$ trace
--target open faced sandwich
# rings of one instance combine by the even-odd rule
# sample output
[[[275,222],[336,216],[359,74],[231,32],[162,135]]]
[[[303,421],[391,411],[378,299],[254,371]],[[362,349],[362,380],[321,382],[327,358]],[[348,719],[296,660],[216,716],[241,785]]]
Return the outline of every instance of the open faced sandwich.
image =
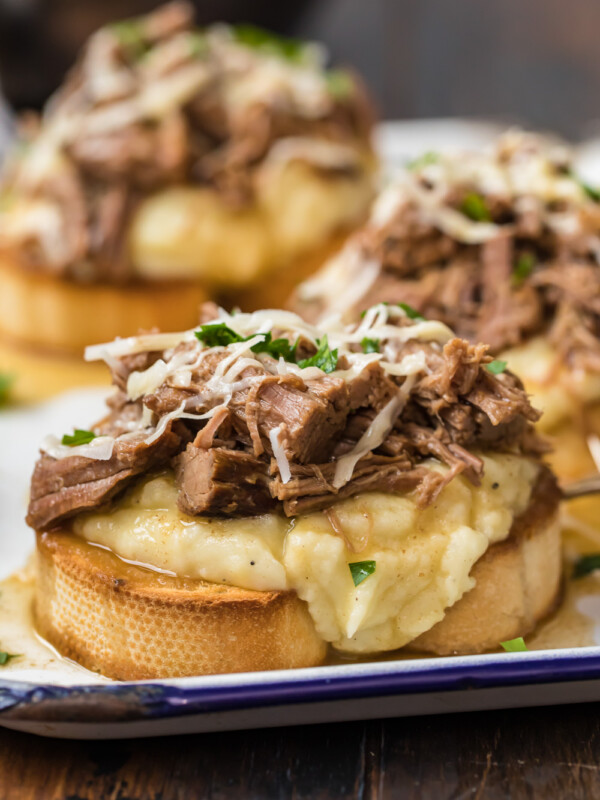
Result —
[[[403,648],[436,654],[477,653],[528,633],[558,604],[561,582],[561,556],[557,515],[559,494],[553,475],[540,459],[543,446],[532,425],[538,418],[516,376],[498,371],[486,346],[469,344],[440,322],[412,318],[401,306],[377,304],[357,324],[312,326],[291,312],[273,310],[232,314],[207,305],[204,324],[187,332],[143,335],[89,348],[86,357],[106,361],[116,384],[106,417],[90,428],[46,438],[33,474],[28,522],[37,532],[38,577],[34,615],[39,632],[63,654],[112,678],[134,679],[307,666],[323,663],[329,649],[353,656],[376,655]]]
[[[176,1],[145,17],[109,25],[91,37],[66,82],[48,104],[38,125],[30,125],[8,160],[0,188],[0,334],[11,341],[49,352],[81,353],[84,346],[157,325],[163,330],[194,325],[200,303],[208,297],[251,288],[286,291],[318,264],[365,215],[371,198],[374,157],[370,146],[371,108],[360,82],[348,72],[326,69],[322,47],[278,38],[254,27],[217,25],[204,29],[194,28],[191,5]]]
[[[559,475],[569,480],[597,470],[600,463],[600,206],[600,194],[576,177],[571,152],[559,142],[514,130],[501,137],[492,152],[445,155],[430,153],[417,161],[379,197],[370,222],[353,238],[339,258],[331,261],[318,275],[301,286],[293,306],[312,320],[339,313],[345,320],[358,319],[361,312],[374,303],[403,301],[423,316],[442,320],[471,343],[485,342],[499,362],[505,362],[522,379],[534,405],[544,412],[539,424],[553,435],[555,452],[553,463]],[[589,499],[574,506],[587,522],[598,523],[598,500]]]

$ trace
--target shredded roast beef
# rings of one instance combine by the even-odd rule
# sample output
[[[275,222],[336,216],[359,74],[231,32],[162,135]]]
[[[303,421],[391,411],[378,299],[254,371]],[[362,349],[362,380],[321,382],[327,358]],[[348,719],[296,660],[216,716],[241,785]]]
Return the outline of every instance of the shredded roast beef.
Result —
[[[240,349],[237,356],[227,347],[206,348],[188,337],[172,350],[109,358],[118,392],[109,400],[110,414],[93,428],[98,435],[115,435],[113,455],[107,462],[77,455],[57,459],[43,453],[33,475],[28,522],[37,529],[48,528],[79,512],[107,502],[141,476],[172,468],[179,488],[179,508],[188,515],[251,515],[278,509],[288,516],[326,508],[339,499],[367,491],[414,492],[420,505],[432,503],[445,485],[459,474],[478,485],[483,471],[482,452],[510,452],[536,458],[545,448],[531,427],[540,415],[531,406],[519,380],[510,373],[492,374],[486,367],[492,361],[486,347],[450,337],[445,344],[400,335],[388,341],[385,357],[368,358],[352,340],[353,327],[335,352],[336,368],[327,374],[315,368],[285,371],[286,361]],[[131,375],[151,368],[158,358],[178,364],[187,358],[193,366],[189,372],[177,373],[135,400],[126,395]],[[350,456],[386,410],[401,397],[394,414],[375,443],[358,452],[350,474],[340,482],[338,468],[341,458]],[[215,376],[226,367],[235,371],[234,383],[226,383],[225,400],[214,394]],[[408,378],[394,375],[386,365],[408,363],[417,357],[423,366]],[[169,413],[165,432],[150,445],[143,444],[150,412],[152,432]],[[390,311],[382,331],[404,329],[413,322]],[[310,340],[300,338],[295,351],[314,355],[321,331]],[[447,470],[432,470],[428,460],[447,466]],[[231,325],[241,318],[254,319],[254,315],[226,317]]]
[[[560,357],[573,367],[599,371],[600,355],[600,206],[598,196],[576,178],[569,151],[532,135],[512,132],[501,138],[493,155],[463,154],[416,167],[399,186],[400,194],[391,213],[383,220],[377,215],[354,239],[350,249],[358,258],[350,260],[344,283],[360,282],[360,272],[375,263],[379,271],[360,297],[350,291],[348,305],[341,304],[336,295],[344,289],[338,274],[336,287],[309,281],[292,300],[293,308],[312,321],[331,313],[332,304],[350,320],[377,302],[407,303],[428,318],[442,320],[460,336],[474,343],[485,342],[496,355],[539,334],[545,335]],[[447,228],[443,214],[449,211],[463,216],[467,230]],[[479,216],[469,216],[468,201],[476,196]],[[478,239],[476,230],[491,223],[495,228]]]
[[[21,262],[80,281],[126,282],[134,278],[126,245],[129,226],[139,201],[166,186],[204,186],[214,188],[226,204],[239,209],[254,201],[257,171],[276,141],[289,137],[310,137],[366,149],[374,117],[360,79],[344,72],[343,91],[336,91],[326,72],[314,58],[305,67],[311,70],[307,87],[302,91],[304,75],[286,85],[285,70],[301,69],[299,57],[286,59],[285,45],[280,45],[283,80],[275,89],[259,91],[238,86],[277,51],[278,38],[265,50],[239,37],[238,29],[218,26],[197,30],[193,24],[193,7],[183,0],[176,0],[146,16],[101,28],[89,41],[64,85],[47,106],[41,126],[21,154],[15,153],[0,190],[10,197],[29,196],[50,201],[61,222],[52,240],[29,227],[21,235],[6,229],[6,241],[18,247]],[[44,163],[50,160],[45,150],[56,148],[57,131],[61,137],[53,163],[60,165],[33,178],[27,154],[45,146]],[[302,104],[312,102],[316,91],[319,105],[305,111]],[[317,165],[314,169],[335,173],[337,168]],[[54,224],[47,214],[44,230]]]
[[[185,443],[188,431],[179,424],[175,426],[169,425],[161,436],[148,446],[141,436],[130,439],[116,439],[113,455],[109,460],[103,461],[77,456],[61,459],[55,459],[45,454],[37,461],[32,479],[30,501],[27,519],[28,523],[38,529],[45,529],[81,511],[97,507],[109,500],[137,475],[166,463]]]

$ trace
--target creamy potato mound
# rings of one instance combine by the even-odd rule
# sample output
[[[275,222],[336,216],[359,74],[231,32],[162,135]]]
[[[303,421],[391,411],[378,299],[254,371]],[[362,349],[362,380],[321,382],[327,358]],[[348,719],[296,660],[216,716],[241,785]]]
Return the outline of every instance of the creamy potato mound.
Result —
[[[370,169],[365,161],[356,173],[321,173],[304,161],[290,160],[282,164],[266,164],[258,171],[255,202],[248,208],[237,210],[225,205],[215,190],[189,186],[172,187],[159,191],[142,202],[132,222],[130,240],[132,260],[137,274],[147,280],[200,279],[217,286],[240,287],[250,284],[267,272],[326,243],[331,236],[360,222],[372,195]]]
[[[446,610],[475,585],[470,570],[491,544],[507,538],[514,518],[526,509],[540,467],[534,462],[519,456],[501,454],[485,457],[485,475],[479,488],[460,476],[451,482],[432,506],[419,510],[411,497],[371,492],[332,505],[333,516],[320,512],[289,519],[273,513],[250,518],[222,519],[185,516],[176,507],[177,490],[170,472],[147,479],[130,490],[110,512],[82,514],[73,521],[74,532],[89,541],[109,548],[120,557],[180,575],[257,590],[295,590],[307,603],[318,633],[338,649],[358,653],[387,651],[402,647],[442,619]],[[348,563],[375,561],[375,572],[355,587]],[[431,469],[444,470],[443,466],[430,462]]]

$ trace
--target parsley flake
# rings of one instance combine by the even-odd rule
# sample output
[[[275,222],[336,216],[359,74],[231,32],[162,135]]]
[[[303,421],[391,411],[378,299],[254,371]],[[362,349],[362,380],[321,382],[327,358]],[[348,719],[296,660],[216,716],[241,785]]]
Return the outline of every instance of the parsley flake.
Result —
[[[201,33],[197,31],[189,33],[189,50],[191,58],[198,58],[206,54],[208,47],[206,37]]]
[[[117,21],[108,27],[114,34],[122,47],[130,58],[137,61],[141,59],[146,53],[148,49],[148,45],[145,40],[142,22],[136,19]]]
[[[258,335],[262,336],[263,340],[258,342],[250,348],[252,352],[258,353],[265,352],[277,359],[282,357],[287,361],[294,361],[296,345],[292,346],[286,338],[280,338],[273,340],[270,332],[243,337],[235,332],[224,323],[209,324],[201,325],[201,329],[195,332],[195,337],[209,347],[222,346],[248,341]]]
[[[375,353],[380,353],[380,340],[372,338],[364,337],[361,342],[361,346],[363,350],[366,354]]]
[[[485,365],[485,367],[491,374],[496,375],[500,374],[505,371],[507,366],[507,362],[502,360],[493,360],[493,361]]]
[[[4,666],[11,660],[20,657],[20,654],[12,654],[4,651],[0,651],[0,666]]]
[[[576,579],[587,576],[596,570],[600,568],[600,554],[590,554],[580,557],[575,563],[573,570],[572,577]]]
[[[62,438],[62,444],[70,447],[87,444],[96,438],[96,434],[91,431],[82,429],[75,429],[73,434],[65,434]]]
[[[408,170],[414,171],[438,162],[440,158],[439,154],[434,151],[428,151],[417,158],[411,161],[406,165]]]
[[[592,186],[586,182],[581,179],[576,173],[570,171],[569,174],[572,179],[576,182],[588,197],[588,198],[597,203],[600,202],[600,189]]]
[[[354,92],[354,81],[350,73],[342,69],[334,69],[328,71],[325,75],[326,84],[330,93],[334,98],[342,100],[351,96]]]
[[[286,361],[293,362],[294,360],[296,345],[291,346],[288,340],[284,338],[280,338],[273,340],[270,332],[263,334],[264,340],[254,345],[249,349],[256,353],[265,352],[277,359],[281,357]]]
[[[376,561],[372,560],[367,560],[365,561],[350,563],[348,565],[355,587],[357,586],[376,571]]]
[[[326,373],[330,373],[336,370],[338,355],[338,349],[330,350],[326,334],[322,339],[317,340],[318,348],[317,352],[312,356],[306,359],[301,360],[297,362],[299,367],[303,369],[310,366],[318,367]]]
[[[230,328],[224,323],[211,323],[202,325],[198,331],[194,331],[197,339],[205,344],[209,347],[223,346],[227,346],[234,343],[245,341],[246,340]]]
[[[407,303],[401,302],[397,304],[404,312],[407,317],[412,320],[417,321],[423,321],[426,319],[419,312]]]
[[[512,275],[513,285],[520,286],[531,274],[535,266],[536,262],[535,256],[531,253],[527,252],[520,255],[514,266]]]
[[[290,61],[298,62],[302,60],[306,49],[304,44],[301,40],[281,36],[257,26],[243,23],[232,27],[233,36],[237,42],[247,47]]]
[[[500,644],[506,652],[523,652],[528,650],[528,649],[524,641],[523,637],[519,637],[514,639],[505,641],[500,643]]]
[[[0,406],[6,404],[9,398],[11,390],[15,380],[15,375],[8,373],[0,373]]]
[[[465,216],[477,222],[488,222],[492,219],[484,197],[480,194],[473,192],[466,195],[461,205],[460,209]]]

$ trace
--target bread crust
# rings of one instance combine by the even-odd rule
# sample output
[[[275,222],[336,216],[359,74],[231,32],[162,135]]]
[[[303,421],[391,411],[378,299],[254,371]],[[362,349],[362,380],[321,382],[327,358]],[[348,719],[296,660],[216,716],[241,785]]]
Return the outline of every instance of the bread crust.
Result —
[[[4,252],[0,257],[0,337],[45,353],[80,356],[87,345],[113,340],[117,336],[135,335],[142,329],[180,330],[197,324],[199,307],[208,297],[205,287],[197,283],[185,282],[138,283],[119,286],[115,285],[79,283],[29,269]]]
[[[118,336],[136,335],[141,330],[156,328],[164,331],[189,329],[198,324],[200,306],[215,293],[198,281],[142,282],[120,285],[79,283],[27,268],[9,253],[0,253],[0,346],[31,353],[40,357],[63,359],[69,356],[75,363],[87,345],[113,340]],[[239,306],[245,310],[282,307],[296,283],[313,273],[342,246],[351,231],[347,230],[331,236],[325,243],[277,270],[271,271],[254,286],[230,292],[220,291],[215,299],[228,307]],[[81,364],[80,370],[83,374],[89,365]]]
[[[262,592],[163,575],[126,564],[109,552],[89,545],[65,530],[37,534],[38,575],[34,613],[38,632],[65,656],[92,670],[118,680],[133,680],[291,668],[319,665],[325,657],[326,646],[316,633],[305,603],[293,592]]]
[[[126,563],[109,552],[84,542],[64,528],[37,534],[38,574],[35,607],[37,631],[66,657],[114,679],[134,680],[313,666],[323,663],[327,647],[317,634],[305,603],[293,592],[255,591],[166,575]],[[472,573],[477,585],[446,612],[444,619],[404,649],[435,654],[477,653],[496,648],[500,642],[528,634],[558,603],[561,591],[562,564],[558,515],[559,494],[553,475],[544,469],[533,493],[529,508],[514,522],[508,540],[494,544],[475,565]]]

